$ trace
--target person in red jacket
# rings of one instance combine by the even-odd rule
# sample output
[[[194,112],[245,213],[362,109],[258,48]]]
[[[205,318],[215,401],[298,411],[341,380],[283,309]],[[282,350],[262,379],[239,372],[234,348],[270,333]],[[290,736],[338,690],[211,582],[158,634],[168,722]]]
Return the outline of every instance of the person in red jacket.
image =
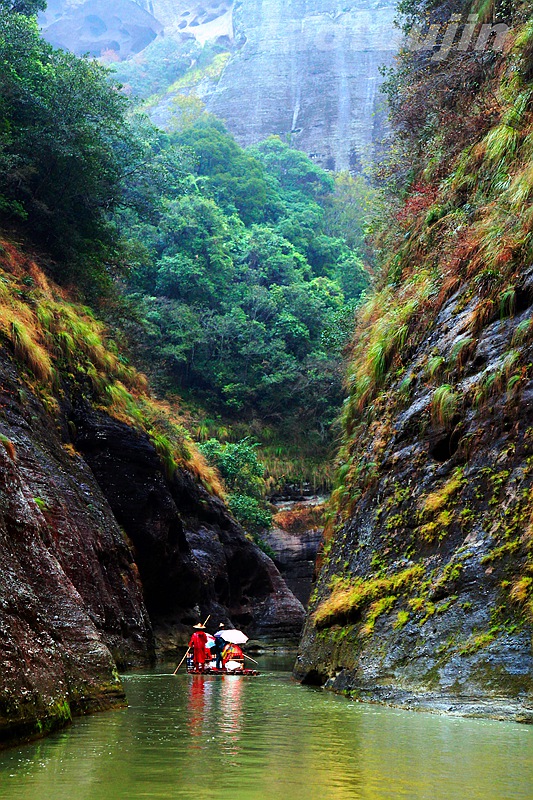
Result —
[[[200,672],[204,671],[207,658],[206,646],[207,640],[207,636],[205,632],[205,626],[199,622],[198,624],[193,626],[195,630],[189,642],[189,648],[193,648],[193,661],[194,669]]]

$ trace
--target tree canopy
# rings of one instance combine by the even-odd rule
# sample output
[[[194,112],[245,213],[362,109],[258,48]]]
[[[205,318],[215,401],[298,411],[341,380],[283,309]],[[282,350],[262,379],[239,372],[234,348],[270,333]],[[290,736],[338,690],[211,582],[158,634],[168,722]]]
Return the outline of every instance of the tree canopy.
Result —
[[[126,120],[128,101],[110,81],[108,71],[97,63],[51,47],[40,36],[36,20],[28,15],[40,6],[34,3],[3,3],[0,7],[0,214],[5,221],[17,222],[35,242],[66,263],[101,263],[113,255],[116,241],[108,216],[120,201],[123,178],[139,155],[139,147]]]
[[[342,399],[342,351],[350,332],[355,306],[369,279],[360,257],[361,230],[349,237],[355,212],[346,215],[339,206],[342,193],[358,200],[358,188],[346,181],[341,185],[303,153],[274,136],[252,148],[242,149],[219,121],[194,105],[194,113],[180,115],[181,129],[163,133],[137,112],[108,70],[97,62],[54,49],[41,38],[34,14],[41,8],[40,0],[0,0],[0,221],[17,229],[52,257],[56,275],[93,300],[112,289],[132,311],[127,331],[160,393],[178,393],[230,420],[257,419],[274,426],[291,419],[295,428],[324,433],[335,416]]]
[[[157,378],[164,389],[189,392],[229,414],[256,413],[263,419],[278,419],[297,414],[311,425],[328,425],[341,400],[341,351],[346,338],[346,326],[338,323],[344,313],[353,314],[353,304],[367,284],[367,274],[357,253],[350,249],[342,237],[327,234],[325,203],[335,186],[332,178],[303,155],[275,137],[252,149],[242,150],[219,121],[205,114],[194,126],[166,138],[167,150],[187,154],[194,168],[176,196],[162,196],[159,212],[148,221],[129,212],[121,220],[130,237],[144,242],[145,252],[129,276],[129,291],[141,310],[144,348],[157,365]],[[339,335],[323,335],[336,326]]]

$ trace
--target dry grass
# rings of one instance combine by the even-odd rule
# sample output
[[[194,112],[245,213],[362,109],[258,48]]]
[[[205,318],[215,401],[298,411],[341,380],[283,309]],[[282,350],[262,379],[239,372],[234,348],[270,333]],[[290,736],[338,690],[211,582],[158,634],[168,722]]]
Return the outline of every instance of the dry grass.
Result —
[[[526,614],[530,621],[533,621],[533,577],[529,576],[522,576],[514,581],[510,587],[509,596],[512,603],[520,607]]]
[[[53,284],[32,260],[27,258],[11,243],[0,240],[0,335],[10,347],[14,358],[28,370],[32,387],[38,390],[46,408],[55,413],[58,409],[55,381],[57,375],[68,375],[93,402],[114,417],[148,434],[161,458],[169,479],[177,467],[189,470],[214,494],[224,496],[219,475],[205,461],[196,448],[178,413],[169,404],[161,403],[150,395],[147,379],[127,362],[109,336],[106,326],[86,307],[71,301],[66,292]]]
[[[289,510],[281,511],[276,514],[273,518],[274,525],[285,531],[296,534],[305,532],[311,529],[315,529],[324,527],[324,516],[325,506],[323,504],[315,506],[310,506],[298,505]]]
[[[459,397],[451,385],[445,384],[436,389],[432,398],[431,409],[432,417],[438,424],[446,426],[450,424],[458,412],[459,402]]]
[[[12,461],[17,461],[17,456],[16,449],[15,445],[9,438],[2,434],[0,434],[0,443],[3,447]]]

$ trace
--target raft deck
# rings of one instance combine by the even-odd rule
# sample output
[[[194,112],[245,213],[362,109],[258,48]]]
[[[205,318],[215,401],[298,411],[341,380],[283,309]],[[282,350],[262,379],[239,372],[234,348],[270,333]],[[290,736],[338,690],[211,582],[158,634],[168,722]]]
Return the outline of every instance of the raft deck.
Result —
[[[257,676],[261,674],[255,669],[244,668],[231,670],[219,669],[212,667],[208,667],[202,671],[191,668],[187,668],[187,673],[193,675],[202,675],[229,676],[233,675],[250,676]]]

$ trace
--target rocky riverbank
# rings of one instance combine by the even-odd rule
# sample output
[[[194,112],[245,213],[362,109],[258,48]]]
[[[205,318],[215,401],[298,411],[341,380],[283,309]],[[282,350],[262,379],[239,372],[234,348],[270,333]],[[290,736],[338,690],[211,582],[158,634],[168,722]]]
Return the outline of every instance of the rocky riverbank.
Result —
[[[73,715],[124,703],[124,692],[116,669],[154,662],[157,654],[176,654],[176,647],[195,622],[209,614],[242,627],[253,637],[295,642],[301,631],[305,612],[270,559],[251,542],[230,515],[216,491],[206,488],[211,476],[200,461],[195,467],[192,443],[183,450],[186,460],[176,462],[181,445],[177,439],[173,455],[170,439],[148,434],[138,422],[150,407],[172,436],[171,412],[137,390],[135,397],[115,382],[111,369],[123,370],[115,356],[105,350],[103,327],[47,280],[37,264],[4,241],[0,272],[3,290],[0,312],[3,345],[0,355],[0,643],[3,664],[0,688],[0,746],[43,734],[68,722]],[[102,383],[103,394],[95,395],[87,376],[99,376],[91,357],[111,370]],[[135,409],[136,421],[128,424],[124,408]],[[130,379],[143,387],[143,380],[130,369]],[[121,406],[109,405],[109,398],[121,396]],[[68,323],[72,334],[60,330]]]
[[[518,189],[524,184],[532,115],[515,111],[532,90],[531,59],[533,33],[526,14],[503,55],[491,55],[493,68],[477,72],[478,82],[470,95],[441,91],[442,67],[405,56],[396,83],[397,143],[413,161],[415,175],[391,209],[380,244],[385,260],[381,282],[358,316],[347,380],[349,391],[343,418],[344,433],[333,505],[336,518],[327,531],[320,572],[309,610],[296,671],[298,677],[356,698],[459,713],[480,714],[531,722],[533,717],[533,287],[530,242],[529,200]],[[448,80],[462,80],[463,69],[479,70],[474,58],[453,54],[446,66]],[[431,120],[406,122],[414,106],[423,107],[432,98]],[[502,107],[480,116],[479,110],[498,95]],[[497,139],[514,119],[513,144]],[[504,163],[509,187],[503,194],[499,183]],[[500,147],[497,160],[491,148],[497,140]],[[401,138],[410,124],[410,141]]]

